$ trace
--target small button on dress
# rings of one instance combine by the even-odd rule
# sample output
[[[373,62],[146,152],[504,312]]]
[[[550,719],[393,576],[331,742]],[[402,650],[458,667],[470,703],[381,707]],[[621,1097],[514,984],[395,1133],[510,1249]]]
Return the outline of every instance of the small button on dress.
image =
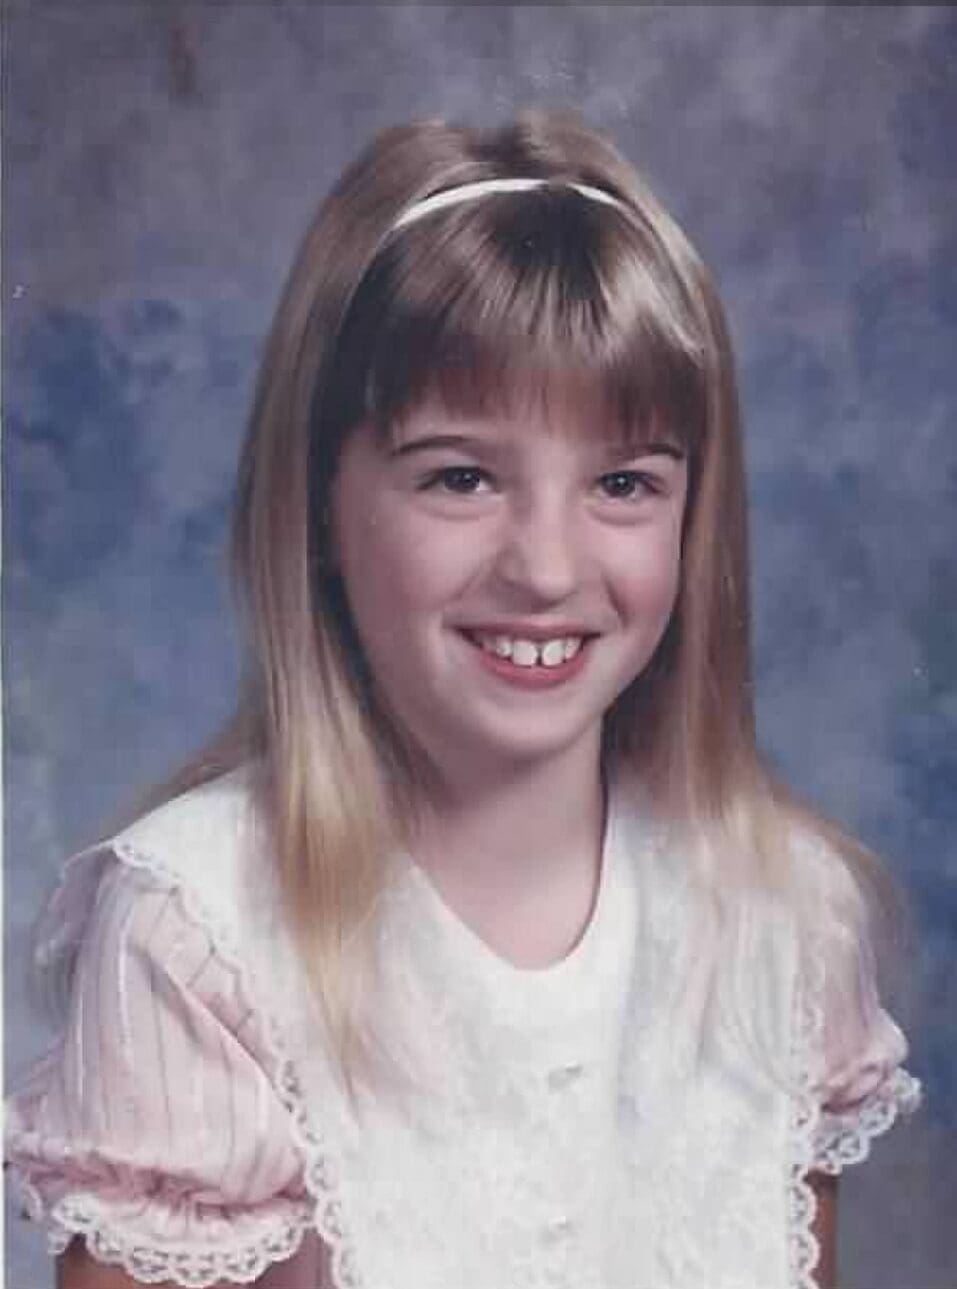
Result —
[[[547,1222],[542,1230],[543,1239],[550,1244],[555,1244],[568,1238],[574,1230],[574,1224],[571,1218],[566,1215],[560,1215]]]
[[[584,1065],[580,1062],[573,1062],[568,1064],[555,1067],[548,1072],[546,1079],[549,1089],[555,1092],[562,1091],[578,1081],[584,1071]]]

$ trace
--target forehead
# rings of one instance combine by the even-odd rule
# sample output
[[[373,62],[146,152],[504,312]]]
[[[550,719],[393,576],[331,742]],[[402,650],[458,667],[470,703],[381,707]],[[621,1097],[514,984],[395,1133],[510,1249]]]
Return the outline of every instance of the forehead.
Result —
[[[381,427],[385,440],[398,447],[419,434],[459,433],[494,439],[546,434],[586,447],[639,449],[653,442],[666,442],[679,449],[684,447],[682,433],[675,427],[669,427],[662,416],[625,415],[606,390],[592,380],[567,373],[525,374],[519,379],[493,385],[449,386],[437,382],[388,426]]]

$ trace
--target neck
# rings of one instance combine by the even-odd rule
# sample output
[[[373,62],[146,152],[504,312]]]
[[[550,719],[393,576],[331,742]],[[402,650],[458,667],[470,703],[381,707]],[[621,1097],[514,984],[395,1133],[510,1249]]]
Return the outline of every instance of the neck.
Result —
[[[423,814],[412,845],[417,861],[446,892],[460,891],[465,899],[521,900],[552,882],[567,882],[576,876],[588,882],[598,872],[605,801],[600,769],[599,743],[597,739],[542,761],[491,767],[453,781],[444,779],[441,793]]]

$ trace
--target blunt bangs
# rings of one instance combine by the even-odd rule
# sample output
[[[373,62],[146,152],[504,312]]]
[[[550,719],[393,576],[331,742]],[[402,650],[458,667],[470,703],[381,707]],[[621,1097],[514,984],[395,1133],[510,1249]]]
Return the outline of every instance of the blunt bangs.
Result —
[[[707,424],[706,325],[695,309],[693,291],[652,230],[633,217],[558,185],[518,194],[495,194],[428,216],[397,233],[378,254],[354,293],[335,350],[321,424],[338,444],[354,425],[369,421],[386,437],[417,407],[434,400],[453,414],[470,415],[509,411],[531,399],[584,398],[589,416],[554,420],[638,447],[652,435],[671,439],[693,459]]]

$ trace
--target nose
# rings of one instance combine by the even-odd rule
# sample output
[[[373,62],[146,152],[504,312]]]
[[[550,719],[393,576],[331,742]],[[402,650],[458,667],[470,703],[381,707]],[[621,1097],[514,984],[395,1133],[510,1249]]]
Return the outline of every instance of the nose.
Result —
[[[508,516],[501,536],[496,571],[502,582],[534,604],[552,604],[567,599],[580,584],[582,573],[582,537],[574,517],[557,498],[539,500],[515,507]]]

